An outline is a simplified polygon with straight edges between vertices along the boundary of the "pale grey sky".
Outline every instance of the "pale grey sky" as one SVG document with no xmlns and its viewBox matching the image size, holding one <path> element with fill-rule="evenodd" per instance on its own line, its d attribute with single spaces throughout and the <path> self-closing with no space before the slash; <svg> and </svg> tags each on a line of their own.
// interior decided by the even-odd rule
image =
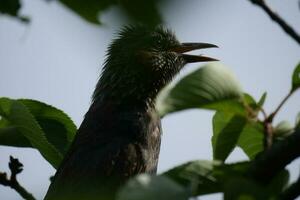
<svg viewBox="0 0 300 200">
<path fill-rule="evenodd" d="M 119 9 L 112 8 L 102 16 L 105 25 L 100 27 L 87 23 L 55 2 L 47 3 L 40 0 L 24 0 L 24 8 L 21 12 L 32 17 L 32 22 L 28 25 L 24 25 L 7 17 L 0 17 L 0 96 L 5 96 L 13 98 L 30 98 L 39 100 L 55 106 L 65 111 L 75 122 L 79 126 L 85 113 L 89 106 L 90 98 L 100 72 L 107 46 L 122 23 L 115 16 Z M 270 112 L 288 92 L 291 80 L 291 74 L 295 66 L 300 60 L 300 47 L 275 24 L 269 18 L 262 10 L 254 6 L 247 0 L 229 0 L 225 1 L 209 0 L 192 0 L 186 1 L 174 0 L 171 5 L 166 4 L 162 6 L 161 11 L 168 26 L 173 29 L 181 41 L 190 42 L 210 42 L 216 44 L 221 48 L 205 51 L 210 55 L 218 58 L 226 65 L 232 69 L 240 81 L 243 89 L 258 98 L 264 91 L 268 92 L 266 110 Z M 192 110 L 170 115 L 163 119 L 163 129 L 164 133 L 159 164 L 159 171 L 161 172 L 186 161 L 194 159 L 212 159 L 212 153 L 210 140 L 212 134 L 211 119 L 214 112 L 199 110 Z M 39 199 L 43 197 L 49 185 L 49 176 L 53 174 L 54 170 L 40 155 L 37 151 L 30 149 L 19 149 L 0 146 L 0 171 L 8 171 L 7 163 L 10 155 L 17 157 L 24 165 L 24 170 L 19 177 L 20 182 Z M 272 6 L 276 10 L 300 32 L 300 13 L 296 0 L 283 1 L 279 0 L 268 1 Z M 300 110 L 300 91 L 290 99 L 276 118 L 276 122 L 286 119 L 294 123 L 295 116 Z M 16 192 L 7 187 L 0 186 L 0 199 L 12 200 L 21 199 Z M 233 161 L 245 159 L 244 154 L 239 150 L 235 150 L 228 160 Z M 299 160 L 290 166 L 293 179 L 299 175 Z M 190 65 L 179 75 L 181 76 L 197 67 L 197 65 Z M 204 199 L 220 199 L 220 196 L 213 195 Z"/>
</svg>

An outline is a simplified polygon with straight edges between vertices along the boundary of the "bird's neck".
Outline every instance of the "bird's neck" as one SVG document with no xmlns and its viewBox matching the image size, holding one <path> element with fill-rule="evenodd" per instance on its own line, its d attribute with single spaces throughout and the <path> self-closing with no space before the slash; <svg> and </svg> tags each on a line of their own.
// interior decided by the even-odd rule
<svg viewBox="0 0 300 200">
<path fill-rule="evenodd" d="M 109 68 L 106 68 L 98 82 L 95 89 L 93 96 L 93 102 L 97 102 L 98 105 L 104 102 L 112 102 L 116 107 L 133 109 L 134 108 L 138 109 L 138 108 L 142 109 L 155 108 L 155 100 L 160 88 L 156 83 L 149 83 L 145 82 L 150 78 L 148 77 L 143 77 L 138 74 L 134 75 L 130 74 L 126 74 L 126 71 L 117 74 L 109 72 Z"/>
<path fill-rule="evenodd" d="M 130 84 L 123 83 L 119 85 L 107 84 L 98 83 L 94 93 L 93 104 L 100 105 L 106 104 L 108 102 L 116 108 L 121 109 L 125 111 L 135 110 L 146 111 L 150 109 L 155 109 L 155 100 L 157 95 L 156 91 L 148 91 L 140 85 L 135 85 L 131 87 Z M 124 85 L 122 84 L 126 84 L 126 88 Z"/>
</svg>

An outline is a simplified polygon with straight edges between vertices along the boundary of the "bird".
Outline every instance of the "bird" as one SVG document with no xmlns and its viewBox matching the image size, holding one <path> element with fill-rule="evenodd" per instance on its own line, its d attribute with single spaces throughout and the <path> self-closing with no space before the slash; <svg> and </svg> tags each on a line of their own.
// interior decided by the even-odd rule
<svg viewBox="0 0 300 200">
<path fill-rule="evenodd" d="M 160 25 L 152 28 L 141 25 L 127 25 L 120 30 L 115 38 L 108 48 L 105 62 L 103 68 L 92 97 L 91 105 L 86 114 L 65 157 L 60 165 L 46 194 L 44 200 L 106 200 L 115 199 L 117 190 L 130 178 L 141 173 L 155 174 L 157 170 L 162 131 L 160 118 L 155 107 L 155 101 L 158 94 L 181 70 L 188 63 L 212 61 L 217 61 L 217 59 L 200 55 L 187 54 L 187 52 L 199 49 L 217 47 L 216 45 L 208 43 L 181 43 L 171 30 Z"/>
</svg>

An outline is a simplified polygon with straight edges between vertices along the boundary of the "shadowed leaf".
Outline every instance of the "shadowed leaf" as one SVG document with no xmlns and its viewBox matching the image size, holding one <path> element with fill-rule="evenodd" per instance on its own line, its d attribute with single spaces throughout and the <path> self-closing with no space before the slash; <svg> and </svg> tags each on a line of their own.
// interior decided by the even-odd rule
<svg viewBox="0 0 300 200">
<path fill-rule="evenodd" d="M 46 137 L 44 132 L 32 114 L 31 114 L 29 109 L 23 104 L 19 101 L 6 98 L 0 98 L 0 115 L 6 120 L 5 124 L 9 124 L 9 128 L 13 127 L 27 139 L 33 147 L 37 149 L 42 155 L 53 167 L 57 167 L 61 161 L 63 157 L 61 153 L 50 143 L 48 141 Z M 7 129 L 6 132 L 7 134 Z"/>
<path fill-rule="evenodd" d="M 300 87 L 300 62 L 296 67 L 293 73 L 292 78 L 292 91 L 294 91 Z"/>
</svg>

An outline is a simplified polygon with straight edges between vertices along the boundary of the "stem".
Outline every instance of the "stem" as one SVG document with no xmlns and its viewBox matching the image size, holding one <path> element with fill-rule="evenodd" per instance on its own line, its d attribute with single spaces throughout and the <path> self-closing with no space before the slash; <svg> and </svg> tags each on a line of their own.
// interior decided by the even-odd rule
<svg viewBox="0 0 300 200">
<path fill-rule="evenodd" d="M 267 121 L 272 122 L 274 118 L 284 104 L 289 98 L 293 93 L 292 89 L 285 97 L 278 106 L 273 113 L 271 113 L 267 120 Z"/>
<path fill-rule="evenodd" d="M 287 34 L 291 37 L 300 45 L 300 35 L 288 24 L 277 14 L 268 6 L 264 0 L 250 0 L 252 3 L 260 7 L 268 14 L 270 18 L 280 26 L 286 33 Z"/>
<path fill-rule="evenodd" d="M 10 187 L 16 191 L 21 196 L 26 200 L 35 200 L 34 196 L 30 193 L 23 187 L 20 185 L 17 179 L 17 174 L 19 174 L 22 170 L 23 164 L 18 161 L 19 160 L 12 157 L 10 157 L 9 167 L 11 172 L 11 175 L 9 179 L 6 174 L 7 173 L 4 173 L 0 172 L 0 184 Z"/>
</svg>

